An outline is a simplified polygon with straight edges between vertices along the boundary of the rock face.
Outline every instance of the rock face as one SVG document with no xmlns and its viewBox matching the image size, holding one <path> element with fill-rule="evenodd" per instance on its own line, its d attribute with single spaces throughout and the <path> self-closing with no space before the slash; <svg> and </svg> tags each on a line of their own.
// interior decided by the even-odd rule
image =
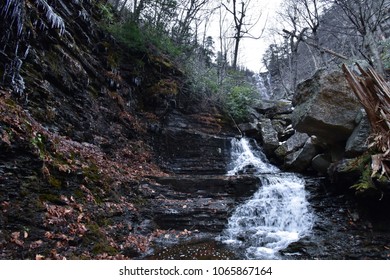
<svg viewBox="0 0 390 280">
<path fill-rule="evenodd" d="M 186 114 L 177 110 L 171 110 L 166 116 L 156 137 L 158 139 L 155 143 L 154 148 L 160 156 L 159 162 L 161 167 L 171 175 L 153 178 L 157 184 L 151 184 L 147 187 L 152 189 L 154 196 L 151 204 L 153 221 L 162 229 L 191 230 L 199 230 L 203 232 L 218 232 L 223 229 L 232 210 L 237 203 L 253 194 L 258 188 L 260 183 L 257 177 L 248 175 L 234 176 L 226 176 L 230 156 L 231 140 L 239 131 L 228 124 L 217 114 Z M 248 128 L 248 133 L 251 129 L 251 125 L 241 125 L 242 129 Z"/>
<path fill-rule="evenodd" d="M 368 119 L 365 113 L 363 113 L 361 118 L 350 137 L 348 138 L 345 149 L 346 155 L 348 157 L 352 157 L 360 155 L 366 151 L 368 145 L 367 140 L 370 134 L 370 131 L 371 127 L 369 123 Z"/>
<path fill-rule="evenodd" d="M 297 151 L 298 150 L 303 147 L 303 146 L 309 138 L 309 136 L 305 133 L 301 133 L 297 132 L 281 145 L 279 146 L 275 152 L 276 153 L 278 157 L 283 158 L 287 156 L 287 155 Z"/>
<path fill-rule="evenodd" d="M 265 118 L 261 119 L 259 125 L 260 125 L 261 143 L 263 144 L 264 152 L 269 153 L 275 150 L 279 145 L 278 133 L 277 132 L 272 124 L 271 120 L 269 119 L 263 119 Z"/>
<path fill-rule="evenodd" d="M 302 148 L 295 152 L 288 155 L 286 159 L 285 166 L 287 168 L 290 170 L 297 172 L 303 172 L 309 168 L 311 166 L 312 160 L 317 154 L 318 152 L 318 147 L 313 143 L 312 138 L 309 138 L 303 146 Z"/>
<path fill-rule="evenodd" d="M 292 116 L 294 126 L 296 130 L 306 133 L 310 135 L 315 135 L 327 143 L 334 143 L 347 140 L 355 127 L 355 120 L 357 115 L 360 111 L 361 105 L 355 97 L 348 87 L 342 72 L 333 72 L 328 74 L 323 71 L 318 71 L 312 78 L 305 81 L 298 85 L 296 97 L 293 102 L 295 109 Z"/>
<path fill-rule="evenodd" d="M 260 182 L 257 177 L 249 175 L 232 176 L 208 175 L 171 175 L 173 176 L 155 178 L 159 185 L 150 185 L 149 187 L 155 191 L 156 196 L 153 200 L 152 205 L 153 218 L 156 224 L 162 229 L 191 230 L 199 230 L 203 232 L 219 232 L 223 230 L 227 223 L 228 218 L 238 202 L 252 195 L 258 189 Z"/>
<path fill-rule="evenodd" d="M 190 228 L 197 226 L 214 231 L 220 230 L 233 206 L 240 198 L 249 195 L 258 184 L 253 178 L 226 178 L 218 176 L 226 173 L 230 138 L 239 133 L 216 113 L 208 114 L 197 112 L 193 114 L 178 112 L 173 95 L 178 94 L 176 85 L 183 79 L 179 69 L 154 53 L 136 53 L 119 44 L 115 39 L 100 27 L 104 18 L 100 1 L 3 1 L 1 5 L 0 40 L 4 47 L 0 53 L 0 203 L 0 259 L 125 258 L 139 257 L 147 250 L 151 240 L 164 229 L 174 225 L 175 219 L 180 220 L 178 228 Z M 193 182 L 176 174 L 199 174 Z M 166 208 L 181 211 L 175 215 L 167 216 Z M 162 177 L 161 183 L 154 182 L 149 176 Z M 193 207 L 188 207 L 187 198 L 193 201 Z M 184 183 L 190 184 L 189 191 L 182 187 Z M 214 177 L 201 177 L 213 173 Z M 244 184 L 244 188 L 238 188 L 238 184 Z"/>
<path fill-rule="evenodd" d="M 238 132 L 222 120 L 221 116 L 209 114 L 184 114 L 174 110 L 166 116 L 166 121 L 162 124 L 162 128 L 154 145 L 156 150 L 160 156 L 160 163 L 163 168 L 170 172 L 177 174 L 186 174 L 201 175 L 212 174 L 214 175 L 227 173 L 226 167 L 230 157 L 230 141 Z"/>
</svg>

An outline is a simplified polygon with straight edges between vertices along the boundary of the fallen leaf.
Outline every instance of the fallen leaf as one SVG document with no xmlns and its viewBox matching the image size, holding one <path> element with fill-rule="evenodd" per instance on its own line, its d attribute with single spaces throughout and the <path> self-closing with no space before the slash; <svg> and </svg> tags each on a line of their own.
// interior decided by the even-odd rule
<svg viewBox="0 0 390 280">
<path fill-rule="evenodd" d="M 43 243 L 43 242 L 42 240 L 38 240 L 33 242 L 30 244 L 30 249 L 35 249 L 40 247 Z"/>
<path fill-rule="evenodd" d="M 45 258 L 43 255 L 37 254 L 35 257 L 36 260 L 44 260 Z"/>
</svg>

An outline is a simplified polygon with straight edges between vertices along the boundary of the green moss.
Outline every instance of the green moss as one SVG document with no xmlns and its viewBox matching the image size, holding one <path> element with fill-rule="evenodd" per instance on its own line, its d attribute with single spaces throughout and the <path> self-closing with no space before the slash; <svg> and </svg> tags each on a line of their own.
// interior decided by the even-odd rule
<svg viewBox="0 0 390 280">
<path fill-rule="evenodd" d="M 177 82 L 171 79 L 161 79 L 154 85 L 149 89 L 150 94 L 154 94 L 173 95 L 177 95 L 179 91 Z"/>
<path fill-rule="evenodd" d="M 118 250 L 111 246 L 107 244 L 100 243 L 95 245 L 94 245 L 92 249 L 92 253 L 95 254 L 101 254 L 106 253 L 110 255 L 114 255 L 118 254 Z"/>
<path fill-rule="evenodd" d="M 140 196 L 137 196 L 137 197 L 131 200 L 131 203 L 135 205 L 137 207 L 143 206 L 147 204 L 147 200 L 144 198 Z"/>
<path fill-rule="evenodd" d="M 9 106 L 13 108 L 17 107 L 16 106 L 16 102 L 13 100 L 9 98 L 5 100 L 5 103 Z"/>
<path fill-rule="evenodd" d="M 48 178 L 48 183 L 53 187 L 59 189 L 61 188 L 62 184 L 60 180 L 51 175 Z"/>
<path fill-rule="evenodd" d="M 47 193 L 39 195 L 39 199 L 41 202 L 46 201 L 57 204 L 60 203 L 62 203 L 62 201 L 60 197 L 60 195 L 51 193 Z"/>
<path fill-rule="evenodd" d="M 118 55 L 118 52 L 110 51 L 107 56 L 107 61 L 108 65 L 112 68 L 117 68 L 119 64 L 120 59 Z"/>
<path fill-rule="evenodd" d="M 44 159 L 46 152 L 46 150 L 44 142 L 44 135 L 43 137 L 40 133 L 36 133 L 31 139 L 30 141 L 33 146 L 35 147 L 38 152 L 40 158 L 43 159 Z"/>
<path fill-rule="evenodd" d="M 76 189 L 73 193 L 74 196 L 77 200 L 84 199 L 85 195 L 84 194 L 80 189 Z"/>
<path fill-rule="evenodd" d="M 83 244 L 87 246 L 92 246 L 91 250 L 93 254 L 99 254 L 106 253 L 111 255 L 115 255 L 119 252 L 109 244 L 105 235 L 97 223 L 93 222 L 86 225 L 88 230 L 86 234 L 84 235 L 83 240 Z"/>
<path fill-rule="evenodd" d="M 90 181 L 95 182 L 99 181 L 101 179 L 101 175 L 98 166 L 95 164 L 90 164 L 89 166 L 84 168 L 83 171 L 83 175 L 90 180 Z"/>
</svg>

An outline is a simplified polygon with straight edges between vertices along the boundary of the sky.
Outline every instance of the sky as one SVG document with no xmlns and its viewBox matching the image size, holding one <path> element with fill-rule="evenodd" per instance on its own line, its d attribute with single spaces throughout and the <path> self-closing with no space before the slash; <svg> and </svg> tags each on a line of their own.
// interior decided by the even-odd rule
<svg viewBox="0 0 390 280">
<path fill-rule="evenodd" d="M 255 72 L 259 72 L 266 71 L 262 63 L 262 57 L 266 49 L 271 43 L 270 39 L 267 39 L 267 30 L 271 27 L 275 17 L 276 11 L 279 7 L 282 0 L 251 0 L 250 5 L 249 14 L 244 18 L 249 19 L 252 17 L 254 22 L 258 17 L 259 11 L 262 11 L 262 16 L 256 25 L 252 30 L 253 36 L 259 36 L 265 27 L 265 31 L 260 39 L 250 39 L 246 38 L 241 40 L 240 44 L 239 53 L 238 64 L 247 68 Z M 211 24 L 207 33 L 213 37 L 215 42 L 215 45 L 218 46 L 219 29 L 218 18 L 216 22 Z"/>
<path fill-rule="evenodd" d="M 268 36 L 267 31 L 271 27 L 275 17 L 276 11 L 280 5 L 281 0 L 268 0 L 264 1 L 258 0 L 251 0 L 257 2 L 267 2 L 264 4 L 262 4 L 263 13 L 259 23 L 257 24 L 256 29 L 260 31 L 257 32 L 261 34 L 261 30 L 265 27 L 265 31 L 262 37 L 258 40 L 249 39 L 245 39 L 240 43 L 242 43 L 240 51 L 239 64 L 242 65 L 255 72 L 261 71 L 265 71 L 264 67 L 261 62 L 262 61 L 262 57 L 268 46 L 272 43 Z"/>
</svg>

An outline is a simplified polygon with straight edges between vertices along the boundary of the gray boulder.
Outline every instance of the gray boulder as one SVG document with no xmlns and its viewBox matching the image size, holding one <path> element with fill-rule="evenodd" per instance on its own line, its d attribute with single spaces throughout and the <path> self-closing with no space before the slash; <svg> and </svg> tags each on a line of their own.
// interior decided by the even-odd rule
<svg viewBox="0 0 390 280">
<path fill-rule="evenodd" d="M 331 156 L 328 154 L 317 154 L 312 160 L 312 168 L 318 172 L 319 173 L 323 175 L 327 174 L 329 168 L 331 164 Z"/>
<path fill-rule="evenodd" d="M 307 134 L 298 132 L 294 132 L 296 133 L 285 142 L 276 149 L 275 152 L 278 158 L 282 159 L 286 157 L 289 154 L 296 151 L 302 147 L 310 137 Z"/>
<path fill-rule="evenodd" d="M 367 151 L 368 145 L 367 140 L 370 134 L 370 130 L 371 128 L 370 124 L 366 115 L 364 115 L 361 119 L 360 123 L 357 126 L 349 138 L 346 144 L 345 151 L 345 156 L 350 158 L 351 157 L 355 157 L 360 155 Z"/>
<path fill-rule="evenodd" d="M 261 119 L 259 123 L 260 128 L 261 138 L 263 145 L 264 150 L 266 153 L 273 152 L 279 145 L 278 133 L 277 132 L 274 128 L 270 119 Z"/>
<path fill-rule="evenodd" d="M 307 168 L 311 166 L 312 159 L 316 156 L 318 152 L 318 148 L 313 142 L 311 138 L 309 138 L 301 149 L 286 156 L 285 167 L 291 171 L 300 172 L 307 170 Z"/>
<path fill-rule="evenodd" d="M 293 101 L 295 109 L 292 115 L 292 120 L 294 128 L 298 131 L 317 136 L 327 143 L 334 143 L 342 141 L 346 141 L 353 131 L 355 127 L 355 119 L 361 108 L 360 104 L 349 88 L 345 79 L 342 73 L 338 71 L 327 73 L 323 71 L 318 71 L 314 76 L 298 85 L 297 89 L 297 93 Z"/>
<path fill-rule="evenodd" d="M 259 132 L 259 130 L 257 126 L 257 121 L 253 121 L 255 122 L 251 122 L 238 124 L 238 126 L 241 131 L 244 135 L 252 137 L 256 137 L 256 136 Z"/>
</svg>

